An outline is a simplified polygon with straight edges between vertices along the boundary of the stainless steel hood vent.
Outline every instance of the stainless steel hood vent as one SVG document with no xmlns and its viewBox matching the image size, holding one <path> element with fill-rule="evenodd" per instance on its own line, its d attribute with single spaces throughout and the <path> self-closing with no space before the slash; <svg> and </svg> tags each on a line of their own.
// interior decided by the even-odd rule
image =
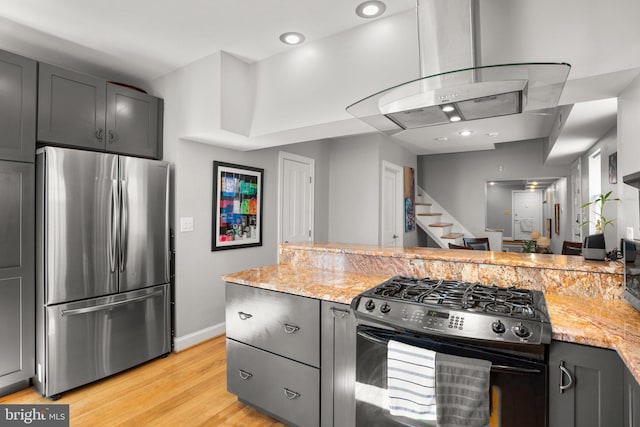
<svg viewBox="0 0 640 427">
<path fill-rule="evenodd" d="M 375 128 L 390 135 L 408 129 L 445 124 L 450 122 L 474 120 L 520 113 L 556 107 L 571 67 L 565 63 L 522 63 L 485 66 L 475 66 L 477 54 L 476 50 L 478 25 L 476 0 L 422 0 L 417 7 L 420 73 L 423 77 L 384 90 L 363 99 L 347 107 L 346 111 Z M 442 69 L 455 71 L 437 71 Z"/>
</svg>

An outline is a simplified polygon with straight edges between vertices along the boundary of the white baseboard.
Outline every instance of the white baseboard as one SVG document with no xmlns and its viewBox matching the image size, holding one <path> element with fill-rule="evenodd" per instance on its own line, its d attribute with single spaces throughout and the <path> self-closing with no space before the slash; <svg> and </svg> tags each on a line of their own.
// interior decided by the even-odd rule
<svg viewBox="0 0 640 427">
<path fill-rule="evenodd" d="M 226 323 L 223 322 L 204 329 L 191 333 L 181 337 L 174 337 L 174 351 L 178 352 L 212 338 L 224 334 L 226 331 Z"/>
</svg>

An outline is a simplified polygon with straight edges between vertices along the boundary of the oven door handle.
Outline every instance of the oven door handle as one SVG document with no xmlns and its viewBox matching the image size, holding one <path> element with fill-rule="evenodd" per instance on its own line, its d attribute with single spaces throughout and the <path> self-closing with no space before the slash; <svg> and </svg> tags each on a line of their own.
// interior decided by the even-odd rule
<svg viewBox="0 0 640 427">
<path fill-rule="evenodd" d="M 374 336 L 367 333 L 365 332 L 359 331 L 358 330 L 357 335 L 371 342 L 377 343 L 378 344 L 387 345 L 389 341 Z"/>
<path fill-rule="evenodd" d="M 521 373 L 528 374 L 538 374 L 542 372 L 540 369 L 523 368 L 504 365 L 492 365 L 491 368 L 493 370 L 497 370 L 501 371 Z"/>
<path fill-rule="evenodd" d="M 491 369 L 501 371 L 528 374 L 538 374 L 542 373 L 542 370 L 538 369 L 517 367 L 505 365 L 492 364 Z M 358 331 L 357 335 L 367 340 L 379 344 L 386 345 L 389 343 L 385 340 L 375 336 L 362 331 Z"/>
</svg>

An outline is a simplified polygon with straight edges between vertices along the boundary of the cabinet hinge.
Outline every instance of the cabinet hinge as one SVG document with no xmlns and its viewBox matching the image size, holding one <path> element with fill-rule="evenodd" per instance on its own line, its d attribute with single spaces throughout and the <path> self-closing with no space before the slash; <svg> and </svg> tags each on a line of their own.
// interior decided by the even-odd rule
<svg viewBox="0 0 640 427">
<path fill-rule="evenodd" d="M 309 180 L 310 185 L 312 182 L 312 178 L 310 175 Z"/>
<path fill-rule="evenodd" d="M 311 237 L 311 230 L 308 230 L 308 237 Z"/>
</svg>

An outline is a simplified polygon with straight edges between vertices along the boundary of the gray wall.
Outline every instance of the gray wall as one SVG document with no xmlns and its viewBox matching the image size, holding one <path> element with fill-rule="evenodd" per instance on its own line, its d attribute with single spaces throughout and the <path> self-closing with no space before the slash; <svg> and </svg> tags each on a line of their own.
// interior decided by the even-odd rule
<svg viewBox="0 0 640 427">
<path fill-rule="evenodd" d="M 278 151 L 284 151 L 316 159 L 315 226 L 316 239 L 326 240 L 328 233 L 327 206 L 328 170 L 328 146 L 320 141 L 247 152 L 236 151 L 194 142 L 180 140 L 176 165 L 176 218 L 187 216 L 194 218 L 194 232 L 177 233 L 176 261 L 176 331 L 178 347 L 187 346 L 200 340 L 189 338 L 190 334 L 202 333 L 225 322 L 224 284 L 221 275 L 277 262 L 277 211 Z M 211 252 L 212 214 L 212 177 L 214 160 L 264 168 L 263 213 L 263 246 L 257 247 Z"/>
<path fill-rule="evenodd" d="M 544 166 L 543 161 L 543 139 L 538 139 L 496 145 L 495 150 L 421 156 L 418 157 L 418 184 L 471 232 L 479 235 L 484 232 L 486 224 L 486 216 L 485 205 L 486 201 L 485 182 L 495 180 L 521 179 L 531 177 L 562 177 L 571 175 L 569 167 Z"/>
<path fill-rule="evenodd" d="M 504 230 L 503 237 L 513 237 L 512 230 L 512 217 L 511 213 L 512 207 L 512 191 L 524 189 L 523 185 L 501 185 L 487 185 L 487 228 Z M 504 213 L 508 211 L 508 215 Z"/>
<path fill-rule="evenodd" d="M 381 187 L 382 173 L 381 175 L 382 161 L 388 161 L 401 167 L 408 166 L 417 169 L 417 156 L 406 150 L 387 137 L 378 133 L 339 138 L 331 140 L 330 147 L 329 232 L 329 242 L 364 244 L 378 244 L 380 235 Z M 404 234 L 403 246 L 407 247 L 416 246 L 418 241 L 416 229 Z"/>
<path fill-rule="evenodd" d="M 330 160 L 329 213 L 329 241 L 339 243 L 378 244 L 379 195 L 378 180 L 378 163 L 379 153 L 377 136 L 369 134 L 346 138 L 338 138 L 331 141 Z"/>
</svg>

